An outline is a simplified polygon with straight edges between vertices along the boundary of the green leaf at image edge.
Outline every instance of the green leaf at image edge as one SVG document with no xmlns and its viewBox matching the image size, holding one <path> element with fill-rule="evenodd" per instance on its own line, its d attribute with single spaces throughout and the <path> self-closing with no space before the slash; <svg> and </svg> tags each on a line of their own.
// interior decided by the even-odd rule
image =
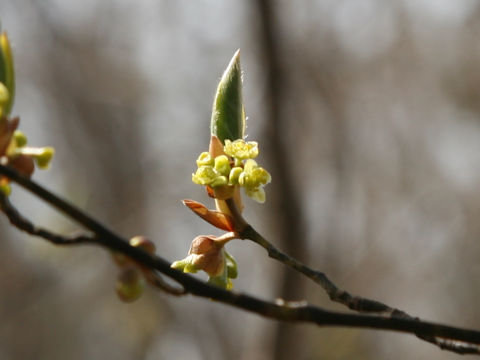
<svg viewBox="0 0 480 360">
<path fill-rule="evenodd" d="M 4 84 L 7 89 L 9 93 L 9 99 L 3 110 L 3 115 L 8 115 L 12 107 L 15 93 L 15 79 L 13 59 L 9 41 L 5 31 L 0 34 L 0 81 Z"/>
</svg>

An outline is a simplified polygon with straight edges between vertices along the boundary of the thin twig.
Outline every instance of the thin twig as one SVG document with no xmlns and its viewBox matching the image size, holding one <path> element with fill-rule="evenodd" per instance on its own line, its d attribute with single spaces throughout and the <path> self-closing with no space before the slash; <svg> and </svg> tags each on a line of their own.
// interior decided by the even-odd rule
<svg viewBox="0 0 480 360">
<path fill-rule="evenodd" d="M 252 241 L 264 248 L 267 252 L 269 257 L 278 261 L 290 268 L 304 275 L 312 280 L 323 288 L 332 301 L 343 304 L 352 310 L 362 313 L 379 313 L 384 316 L 407 319 L 414 321 L 420 321 L 419 318 L 412 316 L 401 310 L 389 306 L 381 302 L 374 300 L 354 295 L 338 287 L 325 273 L 312 269 L 303 263 L 288 255 L 282 252 L 255 230 L 252 226 L 247 223 L 238 210 L 234 201 L 226 200 L 227 204 L 236 223 L 241 224 L 237 232 L 242 239 L 247 239 Z M 423 334 L 415 334 L 421 339 L 438 346 L 443 349 L 462 354 L 480 354 L 480 350 L 479 346 L 434 337 Z"/>
<path fill-rule="evenodd" d="M 158 271 L 182 285 L 186 293 L 201 297 L 213 299 L 223 303 L 273 319 L 292 322 L 307 322 L 322 326 L 340 326 L 404 332 L 426 337 L 433 337 L 439 339 L 436 344 L 441 348 L 459 353 L 479 353 L 479 351 L 473 352 L 474 345 L 480 345 L 480 331 L 465 329 L 407 318 L 397 317 L 386 317 L 375 315 L 351 314 L 329 311 L 301 302 L 278 302 L 274 303 L 261 300 L 252 296 L 222 289 L 203 282 L 189 275 L 171 268 L 169 262 L 158 256 L 152 255 L 136 247 L 130 246 L 127 240 L 117 235 L 83 212 L 35 182 L 25 177 L 8 167 L 0 165 L 0 173 L 22 186 L 95 234 L 96 244 L 106 247 L 111 250 L 121 252 L 144 266 Z M 456 347 L 445 344 L 462 342 L 468 351 L 461 351 Z"/>
<path fill-rule="evenodd" d="M 2 211 L 8 218 L 11 224 L 20 230 L 24 231 L 31 235 L 41 237 L 57 245 L 68 245 L 94 243 L 99 242 L 95 237 L 83 235 L 73 236 L 69 236 L 61 235 L 35 225 L 18 211 L 11 203 L 8 198 L 2 194 L 0 194 L 0 208 Z M 147 268 L 144 272 L 145 277 L 151 285 L 160 289 L 174 296 L 180 296 L 185 294 L 185 290 L 182 288 L 175 287 L 169 284 L 159 274 Z"/>
<path fill-rule="evenodd" d="M 41 237 L 57 245 L 68 245 L 79 244 L 94 243 L 98 241 L 95 238 L 87 235 L 69 236 L 60 235 L 43 228 L 38 227 L 25 217 L 12 205 L 7 197 L 0 193 L 0 207 L 2 211 L 8 218 L 11 224 L 21 230 L 31 235 Z"/>
</svg>

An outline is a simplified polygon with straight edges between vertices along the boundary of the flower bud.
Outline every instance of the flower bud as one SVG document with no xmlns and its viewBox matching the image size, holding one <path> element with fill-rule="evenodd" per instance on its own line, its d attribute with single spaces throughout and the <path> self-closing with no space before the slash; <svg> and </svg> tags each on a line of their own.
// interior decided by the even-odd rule
<svg viewBox="0 0 480 360">
<path fill-rule="evenodd" d="M 231 169 L 229 176 L 229 185 L 234 185 L 238 184 L 238 180 L 241 173 L 242 175 L 243 169 L 240 167 L 235 167 Z"/>
<path fill-rule="evenodd" d="M 45 148 L 40 148 L 40 150 L 39 154 L 35 156 L 36 163 L 39 168 L 44 169 L 48 168 L 50 162 L 54 154 L 54 149 L 51 147 L 43 147 Z"/>
<path fill-rule="evenodd" d="M 140 248 L 150 254 L 154 254 L 156 250 L 155 244 L 144 236 L 135 236 L 128 241 L 131 246 Z"/>
<path fill-rule="evenodd" d="M 215 158 L 214 163 L 214 167 L 217 172 L 226 177 L 230 175 L 229 174 L 231 169 L 228 157 L 225 155 L 220 155 Z"/>
<path fill-rule="evenodd" d="M 19 130 L 15 130 L 13 137 L 15 141 L 17 147 L 24 147 L 27 143 L 27 138 L 25 134 L 21 131 Z"/>
<path fill-rule="evenodd" d="M 209 152 L 202 152 L 199 156 L 196 161 L 198 167 L 205 166 L 213 166 L 214 164 L 214 160 L 212 157 Z"/>
<path fill-rule="evenodd" d="M 119 275 L 116 287 L 116 291 L 118 296 L 122 301 L 127 302 L 132 302 L 138 299 L 142 294 L 145 288 L 146 282 L 144 278 L 140 272 L 134 267 L 130 267 L 123 270 Z"/>
<path fill-rule="evenodd" d="M 212 235 L 207 236 L 204 235 L 198 236 L 192 241 L 188 255 L 185 259 L 175 262 L 170 266 L 184 272 L 195 272 L 201 269 L 211 276 L 218 276 L 223 272 L 225 265 L 225 256 L 223 250 L 223 244 L 219 244 L 215 241 L 216 237 Z"/>
<path fill-rule="evenodd" d="M 226 262 L 227 268 L 227 272 L 228 278 L 234 279 L 237 278 L 238 274 L 238 269 L 236 261 L 225 249 Z"/>
</svg>

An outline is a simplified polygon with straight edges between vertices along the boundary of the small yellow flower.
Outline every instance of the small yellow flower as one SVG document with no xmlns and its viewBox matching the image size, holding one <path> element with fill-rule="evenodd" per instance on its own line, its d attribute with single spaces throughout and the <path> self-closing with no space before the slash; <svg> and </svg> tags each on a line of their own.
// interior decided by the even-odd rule
<svg viewBox="0 0 480 360">
<path fill-rule="evenodd" d="M 205 166 L 213 166 L 214 164 L 214 160 L 210 154 L 208 153 L 210 152 L 202 152 L 196 161 L 198 167 Z"/>
<path fill-rule="evenodd" d="M 254 200 L 260 203 L 265 203 L 265 192 L 263 188 L 266 185 L 271 181 L 271 177 L 269 173 L 263 168 L 258 166 L 254 160 L 248 159 L 245 164 L 243 173 L 240 174 L 238 181 L 241 186 L 245 188 L 246 194 Z"/>
<path fill-rule="evenodd" d="M 239 139 L 232 142 L 226 138 L 225 143 L 224 150 L 226 154 L 237 159 L 243 160 L 248 159 L 252 159 L 257 157 L 259 153 L 258 146 L 257 142 L 252 141 L 250 142 L 246 142 L 242 139 Z"/>
<path fill-rule="evenodd" d="M 192 181 L 197 184 L 202 185 L 209 185 L 214 182 L 218 175 L 215 171 L 212 166 L 200 166 L 197 170 L 195 174 L 192 174 Z"/>
</svg>

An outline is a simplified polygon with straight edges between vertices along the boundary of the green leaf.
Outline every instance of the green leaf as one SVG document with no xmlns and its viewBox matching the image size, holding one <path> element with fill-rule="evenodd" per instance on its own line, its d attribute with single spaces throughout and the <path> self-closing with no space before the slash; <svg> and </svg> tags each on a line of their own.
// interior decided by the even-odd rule
<svg viewBox="0 0 480 360">
<path fill-rule="evenodd" d="M 233 141 L 239 139 L 243 139 L 245 128 L 245 117 L 242 96 L 242 77 L 240 63 L 240 50 L 237 50 L 225 71 L 219 83 L 213 105 L 211 123 L 211 134 L 217 136 L 224 144 L 225 138 Z"/>
<path fill-rule="evenodd" d="M 0 82 L 4 84 L 8 91 L 9 98 L 7 102 L 3 106 L 3 115 L 8 115 L 12 107 L 15 93 L 15 79 L 13 59 L 9 41 L 6 32 L 0 33 Z"/>
</svg>

